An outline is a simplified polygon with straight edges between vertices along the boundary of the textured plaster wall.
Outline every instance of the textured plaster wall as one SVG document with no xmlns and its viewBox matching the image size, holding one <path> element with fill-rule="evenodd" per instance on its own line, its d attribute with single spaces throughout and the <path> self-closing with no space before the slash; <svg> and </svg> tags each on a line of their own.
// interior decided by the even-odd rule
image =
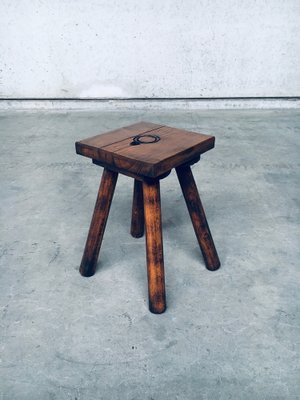
<svg viewBox="0 0 300 400">
<path fill-rule="evenodd" d="M 86 1 L 80 0 L 1 0 L 0 5 L 0 97 L 5 98 L 131 98 L 215 97 L 300 96 L 300 0 L 213 0 L 209 1 L 187 0 L 93 0 Z"/>
</svg>

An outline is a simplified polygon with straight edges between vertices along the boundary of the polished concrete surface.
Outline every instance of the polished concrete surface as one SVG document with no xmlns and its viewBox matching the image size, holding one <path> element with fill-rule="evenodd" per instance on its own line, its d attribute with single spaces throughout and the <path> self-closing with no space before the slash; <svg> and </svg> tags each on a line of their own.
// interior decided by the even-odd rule
<svg viewBox="0 0 300 400">
<path fill-rule="evenodd" d="M 228 111 L 133 111 L 124 112 L 9 112 L 0 114 L 1 153 L 0 186 L 1 209 L 0 288 L 1 309 L 0 400 L 71 400 L 118 399 L 127 400 L 204 399 L 275 400 L 300 398 L 300 364 L 299 360 L 300 324 L 299 214 L 300 110 Z M 74 141 L 130 123 L 147 120 L 216 135 L 216 148 L 205 154 L 193 170 L 222 265 L 217 272 L 206 271 L 175 173 L 161 182 L 167 298 L 168 310 L 161 316 L 148 312 L 144 238 L 134 239 L 129 234 L 133 180 L 123 176 L 119 178 L 96 273 L 92 278 L 81 278 L 78 270 L 102 171 L 88 159 L 75 154 Z"/>
</svg>

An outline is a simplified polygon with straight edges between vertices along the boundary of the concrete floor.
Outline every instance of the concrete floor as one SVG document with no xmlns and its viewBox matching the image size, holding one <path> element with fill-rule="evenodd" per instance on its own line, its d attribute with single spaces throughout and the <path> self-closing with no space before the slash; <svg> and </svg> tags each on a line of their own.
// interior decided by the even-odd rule
<svg viewBox="0 0 300 400">
<path fill-rule="evenodd" d="M 299 250 L 299 171 L 300 111 L 169 111 L 98 112 L 10 112 L 1 114 L 1 252 L 1 331 L 0 400 L 129 399 L 165 400 L 170 399 L 206 400 L 213 399 L 263 400 L 300 399 L 299 335 L 300 331 Z M 94 166 L 89 159 L 75 155 L 74 141 L 100 132 L 133 123 L 138 120 L 147 120 L 214 134 L 217 148 L 205 154 L 193 168 L 222 265 L 216 273 L 205 269 L 178 183 L 174 172 L 161 183 L 168 310 L 161 316 L 148 312 L 144 238 L 134 240 L 129 233 L 133 181 L 125 176 L 119 179 L 101 252 L 97 273 L 91 278 L 80 277 L 78 269 L 101 175 L 101 168 Z"/>
</svg>

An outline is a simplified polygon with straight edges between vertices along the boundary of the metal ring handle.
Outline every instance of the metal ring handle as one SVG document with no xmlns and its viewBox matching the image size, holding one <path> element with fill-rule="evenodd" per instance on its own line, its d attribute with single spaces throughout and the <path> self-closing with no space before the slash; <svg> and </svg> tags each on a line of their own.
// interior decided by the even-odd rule
<svg viewBox="0 0 300 400">
<path fill-rule="evenodd" d="M 138 135 L 137 134 L 134 138 L 133 136 L 133 141 L 129 144 L 134 145 L 147 144 L 154 143 L 158 142 L 160 139 L 161 138 L 157 135 L 147 134 L 142 134 Z M 140 139 L 145 138 L 147 137 L 152 139 L 153 140 L 148 140 L 144 141 Z"/>
</svg>

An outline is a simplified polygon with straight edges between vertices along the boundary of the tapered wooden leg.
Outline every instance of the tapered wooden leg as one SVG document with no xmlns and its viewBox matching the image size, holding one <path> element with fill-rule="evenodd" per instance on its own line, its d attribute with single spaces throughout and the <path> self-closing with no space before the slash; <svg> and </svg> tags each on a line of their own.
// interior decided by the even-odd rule
<svg viewBox="0 0 300 400">
<path fill-rule="evenodd" d="M 84 251 L 80 269 L 80 274 L 86 277 L 92 276 L 95 272 L 100 249 L 112 200 L 117 180 L 118 173 L 105 169 L 104 169 L 94 210 Z"/>
<path fill-rule="evenodd" d="M 164 312 L 166 308 L 165 289 L 164 266 L 161 215 L 160 192 L 159 180 L 156 181 L 148 182 L 143 182 L 144 210 L 146 233 L 146 243 L 147 263 L 148 283 L 149 305 L 150 312 L 158 314 Z"/>
<path fill-rule="evenodd" d="M 144 233 L 144 210 L 143 195 L 143 191 L 142 182 L 135 179 L 134 182 L 134 188 L 133 199 L 132 210 L 131 231 L 131 235 L 136 238 L 142 237 Z"/>
<path fill-rule="evenodd" d="M 177 168 L 176 169 L 177 174 L 188 209 L 192 221 L 196 236 L 200 246 L 207 269 L 212 270 L 216 270 L 220 267 L 220 263 L 216 249 L 210 231 L 197 188 L 190 166 L 185 165 Z"/>
</svg>

